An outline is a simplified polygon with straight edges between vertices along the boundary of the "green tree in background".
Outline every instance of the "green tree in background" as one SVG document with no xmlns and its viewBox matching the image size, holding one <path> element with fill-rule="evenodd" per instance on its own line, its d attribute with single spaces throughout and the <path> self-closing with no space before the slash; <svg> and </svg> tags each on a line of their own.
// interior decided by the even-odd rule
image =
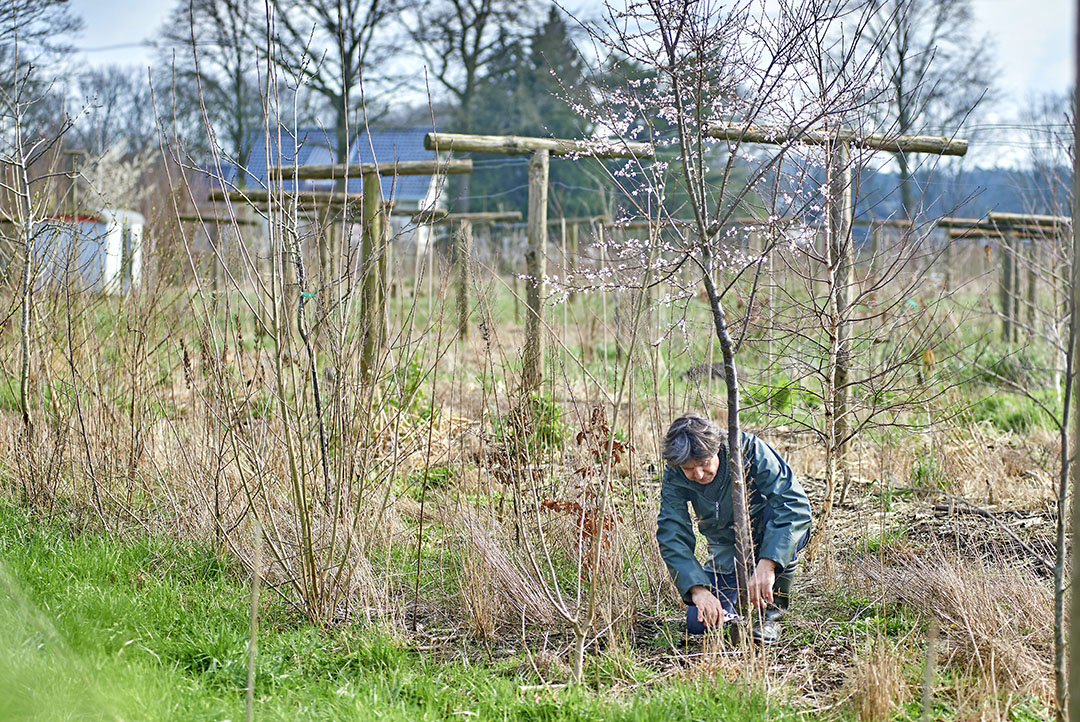
<svg viewBox="0 0 1080 722">
<path fill-rule="evenodd" d="M 574 43 L 563 14 L 553 4 L 543 21 L 523 39 L 504 34 L 498 40 L 497 51 L 477 95 L 473 124 L 474 133 L 570 138 L 582 138 L 590 135 L 592 128 L 570 105 L 580 99 L 585 102 L 589 94 L 584 62 Z M 527 158 L 484 155 L 474 157 L 475 170 L 470 185 L 471 208 L 475 210 L 527 210 Z M 594 161 L 556 161 L 551 164 L 549 197 L 554 213 L 566 216 L 594 215 L 601 212 L 609 191 L 604 170 Z"/>
</svg>

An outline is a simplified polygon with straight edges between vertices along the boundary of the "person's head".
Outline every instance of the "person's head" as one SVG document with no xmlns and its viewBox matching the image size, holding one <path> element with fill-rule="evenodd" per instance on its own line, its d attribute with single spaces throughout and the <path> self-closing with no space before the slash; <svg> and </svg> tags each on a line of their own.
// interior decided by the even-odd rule
<svg viewBox="0 0 1080 722">
<path fill-rule="evenodd" d="M 722 433 L 717 425 L 705 418 L 698 416 L 689 415 L 677 419 L 670 425 L 665 437 L 662 452 L 663 458 L 669 465 L 681 469 L 688 479 L 701 483 L 710 483 L 715 475 L 719 465 L 718 453 L 723 443 Z"/>
</svg>

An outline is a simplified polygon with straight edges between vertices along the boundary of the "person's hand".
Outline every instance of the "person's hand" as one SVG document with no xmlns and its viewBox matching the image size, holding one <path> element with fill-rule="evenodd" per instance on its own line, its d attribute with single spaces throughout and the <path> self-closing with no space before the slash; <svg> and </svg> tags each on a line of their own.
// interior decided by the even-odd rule
<svg viewBox="0 0 1080 722">
<path fill-rule="evenodd" d="M 764 558 L 759 560 L 748 583 L 748 600 L 753 607 L 761 609 L 774 602 L 773 589 L 775 578 L 776 561 Z"/>
<path fill-rule="evenodd" d="M 706 586 L 696 585 L 690 589 L 692 602 L 698 611 L 698 620 L 708 627 L 722 628 L 724 620 L 724 612 L 720 601 Z"/>
</svg>

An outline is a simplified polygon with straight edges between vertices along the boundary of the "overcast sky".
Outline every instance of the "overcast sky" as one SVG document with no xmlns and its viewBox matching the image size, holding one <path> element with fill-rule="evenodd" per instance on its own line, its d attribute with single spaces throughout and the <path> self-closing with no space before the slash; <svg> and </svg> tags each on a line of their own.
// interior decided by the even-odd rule
<svg viewBox="0 0 1080 722">
<path fill-rule="evenodd" d="M 994 41 L 1001 73 L 1002 101 L 990 112 L 991 122 L 1002 123 L 1012 121 L 1021 116 L 1021 110 L 1031 99 L 1047 93 L 1063 93 L 1071 86 L 1071 35 L 1074 22 L 1073 4 L 1067 0 L 974 0 L 976 32 L 988 34 Z M 147 44 L 160 30 L 176 0 L 70 0 L 72 8 L 85 19 L 85 31 L 76 43 L 88 64 L 118 63 L 145 66 L 153 60 Z M 586 10 L 593 4 L 600 8 L 600 0 L 571 0 L 568 5 Z"/>
<path fill-rule="evenodd" d="M 1002 81 L 1005 90 L 1019 102 L 1029 93 L 1060 92 L 1070 85 L 1070 40 L 1073 24 L 1073 4 L 1067 0 L 975 0 L 974 7 L 978 29 L 994 38 L 1003 72 Z M 127 63 L 144 65 L 152 61 L 148 49 L 137 45 L 153 38 L 176 3 L 163 0 L 70 0 L 74 10 L 84 18 L 87 27 L 78 43 L 89 63 Z"/>
</svg>

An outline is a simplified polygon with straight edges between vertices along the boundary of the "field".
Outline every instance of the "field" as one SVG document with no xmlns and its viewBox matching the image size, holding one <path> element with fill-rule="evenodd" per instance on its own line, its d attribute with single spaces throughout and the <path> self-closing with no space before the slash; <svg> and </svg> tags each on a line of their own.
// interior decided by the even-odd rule
<svg viewBox="0 0 1080 722">
<path fill-rule="evenodd" d="M 429 261 L 400 254 L 390 262 L 379 297 L 384 336 L 367 356 L 370 323 L 353 267 L 333 281 L 312 271 L 298 325 L 273 258 L 231 259 L 219 293 L 157 269 L 139 292 L 122 299 L 47 288 L 35 293 L 26 416 L 20 399 L 18 297 L 6 297 L 0 357 L 0 542 L 5 586 L 1 717 L 232 719 L 244 712 L 252 578 L 260 580 L 254 715 L 262 719 L 526 719 L 920 719 L 927 698 L 937 719 L 1044 719 L 1053 713 L 1053 572 L 1062 390 L 1056 346 L 1061 289 L 1053 277 L 1033 281 L 1029 322 L 1014 343 L 1000 340 L 995 263 L 980 245 L 958 246 L 944 274 L 940 249 L 899 237 L 875 258 L 864 252 L 856 265 L 849 424 L 855 431 L 838 472 L 830 477 L 828 355 L 818 267 L 797 248 L 775 250 L 764 273 L 732 274 L 726 302 L 739 345 L 743 423 L 786 457 L 808 489 L 820 534 L 805 559 L 781 645 L 756 651 L 719 636 L 686 638 L 681 606 L 654 540 L 660 472 L 659 440 L 670 419 L 690 410 L 724 421 L 725 382 L 710 371 L 719 358 L 705 304 L 688 269 L 644 291 L 607 251 L 583 246 L 571 281 L 563 243 L 550 245 L 541 385 L 523 393 L 520 380 L 527 308 L 513 246 L 493 232 L 478 242 L 468 280 L 468 337 L 459 335 L 455 260 L 444 245 Z M 1049 246 L 1029 258 L 1053 260 Z"/>
</svg>

